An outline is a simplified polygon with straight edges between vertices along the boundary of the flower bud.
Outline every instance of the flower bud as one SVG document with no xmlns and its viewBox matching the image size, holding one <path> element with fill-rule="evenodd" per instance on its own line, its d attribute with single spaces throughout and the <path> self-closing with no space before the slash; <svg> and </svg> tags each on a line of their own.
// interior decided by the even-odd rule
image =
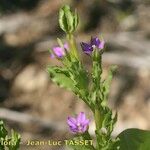
<svg viewBox="0 0 150 150">
<path fill-rule="evenodd" d="M 66 5 L 62 7 L 59 12 L 59 24 L 61 29 L 67 33 L 73 33 L 76 29 L 79 21 L 78 14 L 75 12 L 73 12 L 71 11 L 69 6 L 67 5 Z"/>
</svg>

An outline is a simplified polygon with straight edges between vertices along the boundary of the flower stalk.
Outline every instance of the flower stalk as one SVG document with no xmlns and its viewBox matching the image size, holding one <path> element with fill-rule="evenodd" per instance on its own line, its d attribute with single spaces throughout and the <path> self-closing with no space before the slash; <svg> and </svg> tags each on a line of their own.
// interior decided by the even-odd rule
<svg viewBox="0 0 150 150">
<path fill-rule="evenodd" d="M 69 33 L 68 35 L 67 33 L 67 40 L 69 44 L 71 50 L 71 54 L 78 60 L 79 60 L 79 56 L 78 56 L 76 43 L 75 39 L 73 35 L 74 34 Z"/>
<path fill-rule="evenodd" d="M 92 69 L 91 73 L 86 70 L 79 57 L 79 56 L 75 39 L 74 34 L 73 34 L 78 24 L 77 13 L 74 14 L 68 6 L 64 6 L 60 11 L 59 18 L 59 23 L 62 30 L 66 32 L 66 40 L 68 44 L 68 47 L 61 42 L 61 40 L 58 40 L 60 47 L 56 47 L 53 50 L 57 56 L 57 58 L 61 56 L 61 59 L 58 59 L 65 65 L 62 67 L 49 67 L 48 71 L 53 81 L 59 85 L 59 86 L 64 87 L 72 91 L 81 99 L 86 103 L 89 108 L 93 113 L 96 127 L 95 131 L 96 145 L 85 146 L 85 148 L 82 147 L 83 150 L 100 150 L 111 149 L 114 142 L 112 139 L 111 135 L 116 119 L 112 117 L 112 112 L 107 105 L 109 89 L 110 82 L 112 78 L 113 71 L 111 69 L 110 71 L 108 79 L 104 80 L 103 81 L 101 77 L 102 73 L 102 57 L 104 46 L 104 41 L 99 39 L 98 37 L 92 37 L 89 43 L 81 42 L 81 47 L 84 53 L 91 57 L 92 61 Z M 75 138 L 80 138 L 85 140 L 92 139 L 88 131 L 90 123 L 89 119 L 87 119 L 84 112 L 80 112 L 76 117 L 68 117 L 67 121 L 70 131 L 74 134 Z M 78 147 L 75 146 L 75 149 L 82 149 Z"/>
</svg>

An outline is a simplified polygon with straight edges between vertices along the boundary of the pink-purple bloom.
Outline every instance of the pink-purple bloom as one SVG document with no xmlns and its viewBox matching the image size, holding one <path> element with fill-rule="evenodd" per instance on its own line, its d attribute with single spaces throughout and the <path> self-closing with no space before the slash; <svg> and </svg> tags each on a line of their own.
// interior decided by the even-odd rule
<svg viewBox="0 0 150 150">
<path fill-rule="evenodd" d="M 89 124 L 90 122 L 88 118 L 87 120 L 84 112 L 80 112 L 76 117 L 68 117 L 67 121 L 67 125 L 68 124 L 71 131 L 72 132 L 76 134 L 77 133 L 83 133 L 87 131 L 88 129 Z"/>
<path fill-rule="evenodd" d="M 52 58 L 56 57 L 55 56 L 59 58 L 63 58 L 61 57 L 65 56 L 66 52 L 64 51 L 70 49 L 68 48 L 68 44 L 66 42 L 63 46 L 65 47 L 63 48 L 59 46 L 56 46 L 52 48 L 52 52 L 54 53 L 51 53 L 50 57 L 51 55 L 51 59 Z"/>
<path fill-rule="evenodd" d="M 91 54 L 94 49 L 96 48 L 100 50 L 104 48 L 104 41 L 99 41 L 101 40 L 97 37 L 93 38 L 92 36 L 91 39 L 90 43 L 88 43 L 82 42 L 81 45 L 83 51 L 87 54 Z"/>
</svg>

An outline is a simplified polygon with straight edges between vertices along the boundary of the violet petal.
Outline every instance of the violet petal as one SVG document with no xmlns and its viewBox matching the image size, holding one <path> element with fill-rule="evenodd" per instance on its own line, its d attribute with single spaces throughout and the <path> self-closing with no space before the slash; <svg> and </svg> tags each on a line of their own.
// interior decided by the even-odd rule
<svg viewBox="0 0 150 150">
<path fill-rule="evenodd" d="M 83 123 L 85 120 L 86 119 L 85 114 L 84 112 L 80 112 L 78 116 L 77 117 L 77 123 Z"/>
<path fill-rule="evenodd" d="M 67 43 L 65 43 L 64 46 L 65 49 L 68 50 L 69 50 L 69 47 Z"/>
<path fill-rule="evenodd" d="M 85 53 L 90 54 L 93 50 L 92 46 L 89 44 L 82 42 L 81 45 L 82 49 Z"/>
<path fill-rule="evenodd" d="M 84 125 L 89 125 L 90 121 L 91 120 L 88 119 L 84 120 L 85 121 L 81 124 Z"/>
<path fill-rule="evenodd" d="M 56 55 L 58 57 L 63 57 L 64 55 L 64 50 L 60 47 L 55 47 L 54 46 L 53 51 Z"/>
<path fill-rule="evenodd" d="M 92 36 L 91 40 L 91 44 L 92 46 L 96 45 L 94 46 L 99 47 L 100 43 L 101 43 L 99 39 L 97 37 L 93 38 Z"/>
<path fill-rule="evenodd" d="M 103 41 L 101 41 L 98 47 L 99 49 L 103 49 L 104 47 L 105 42 Z"/>
<path fill-rule="evenodd" d="M 70 127 L 72 127 L 76 128 L 76 119 L 72 117 L 68 117 L 67 122 Z"/>
</svg>

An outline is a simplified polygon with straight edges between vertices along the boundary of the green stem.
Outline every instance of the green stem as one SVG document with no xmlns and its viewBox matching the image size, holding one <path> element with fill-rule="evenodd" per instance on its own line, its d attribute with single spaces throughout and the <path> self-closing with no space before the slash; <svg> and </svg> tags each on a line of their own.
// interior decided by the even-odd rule
<svg viewBox="0 0 150 150">
<path fill-rule="evenodd" d="M 96 142 L 97 140 L 96 148 L 99 150 L 101 150 L 102 147 L 101 147 L 100 143 L 99 143 L 101 139 L 100 134 L 99 134 L 102 127 L 103 118 L 104 118 L 103 114 L 103 110 L 101 106 L 102 99 L 101 94 L 101 82 L 102 66 L 102 57 L 98 50 L 96 48 L 93 53 L 92 60 L 93 58 L 93 67 L 92 71 L 93 81 L 93 91 L 95 91 L 94 101 L 95 103 L 95 107 L 94 114 L 96 130 L 95 132 L 96 134 Z"/>
<path fill-rule="evenodd" d="M 96 48 L 93 53 L 92 59 L 93 59 L 92 73 L 93 83 L 93 91 L 94 91 L 96 92 L 95 103 L 96 101 L 97 100 L 101 98 L 100 96 L 101 88 L 100 86 L 101 82 L 102 66 L 102 57 L 98 50 Z"/>
<path fill-rule="evenodd" d="M 95 91 L 95 95 L 96 94 L 94 98 L 95 103 L 95 107 L 94 114 L 96 126 L 97 131 L 99 131 L 101 129 L 103 116 L 101 115 L 103 115 L 102 112 L 101 101 L 102 103 L 101 94 L 101 85 L 100 87 L 101 82 L 102 66 L 102 57 L 97 49 L 96 48 L 93 54 L 93 72 L 92 70 L 93 74 L 93 91 Z"/>
<path fill-rule="evenodd" d="M 102 113 L 99 112 L 101 111 L 96 108 L 95 111 L 95 115 L 94 113 L 95 120 L 96 130 L 99 131 L 102 127 L 102 122 L 103 118 Z"/>
<path fill-rule="evenodd" d="M 103 118 L 103 114 L 100 112 L 103 110 L 99 110 L 101 109 L 96 108 L 94 114 L 95 121 L 96 131 L 95 129 L 96 137 L 96 142 L 97 140 L 96 144 L 96 148 L 99 150 L 101 150 L 102 147 L 101 146 L 99 143 L 101 139 L 100 134 L 99 134 L 102 127 Z"/>
<path fill-rule="evenodd" d="M 92 139 L 88 131 L 83 134 L 82 135 L 83 139 L 86 140 L 92 140 Z M 93 144 L 91 145 L 87 145 L 89 146 L 91 150 L 96 150 Z"/>
<path fill-rule="evenodd" d="M 74 57 L 75 55 L 75 58 L 79 60 L 79 56 L 78 56 L 76 43 L 73 35 L 69 33 L 67 35 L 67 39 L 70 47 L 71 49 L 71 53 Z"/>
</svg>

